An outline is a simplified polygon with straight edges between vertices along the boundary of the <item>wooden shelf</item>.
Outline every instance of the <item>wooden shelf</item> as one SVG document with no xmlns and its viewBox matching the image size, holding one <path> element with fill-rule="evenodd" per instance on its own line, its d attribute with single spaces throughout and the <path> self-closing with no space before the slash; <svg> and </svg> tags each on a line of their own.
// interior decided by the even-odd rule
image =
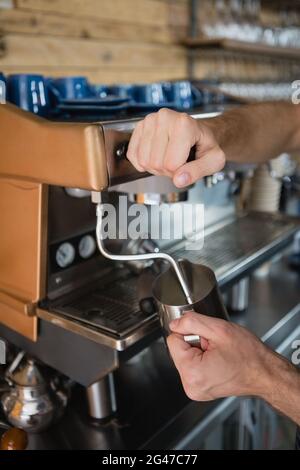
<svg viewBox="0 0 300 470">
<path fill-rule="evenodd" d="M 246 53 L 261 55 L 265 55 L 271 57 L 276 57 L 284 59 L 300 59 L 300 48 L 294 48 L 278 47 L 255 43 L 240 41 L 231 39 L 221 38 L 217 38 L 213 39 L 202 37 L 197 38 L 186 38 L 181 43 L 187 47 L 195 49 L 199 48 L 217 48 L 229 51 L 232 51 Z"/>
</svg>

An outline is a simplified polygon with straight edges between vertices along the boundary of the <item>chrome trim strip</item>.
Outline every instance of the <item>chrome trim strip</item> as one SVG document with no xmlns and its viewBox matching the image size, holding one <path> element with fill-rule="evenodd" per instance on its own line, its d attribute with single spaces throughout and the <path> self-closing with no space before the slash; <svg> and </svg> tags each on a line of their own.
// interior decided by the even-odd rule
<svg viewBox="0 0 300 470">
<path fill-rule="evenodd" d="M 104 333 L 102 331 L 91 326 L 87 326 L 73 319 L 71 320 L 60 314 L 56 314 L 42 309 L 38 309 L 37 314 L 39 318 L 49 322 L 54 325 L 60 327 L 103 345 L 114 349 L 118 351 L 122 351 L 136 343 L 147 335 L 157 331 L 159 325 L 159 321 L 157 317 L 150 319 L 141 326 L 124 337 L 122 338 L 115 338 Z"/>
<path fill-rule="evenodd" d="M 300 303 L 299 303 L 275 325 L 261 338 L 263 342 L 265 342 L 269 340 L 275 333 L 279 331 L 279 329 L 283 326 L 295 316 L 300 312 Z"/>
<path fill-rule="evenodd" d="M 276 347 L 276 352 L 282 355 L 284 355 L 284 354 L 287 349 L 291 344 L 293 341 L 300 338 L 300 325 L 296 330 L 283 341 L 277 349 Z"/>
<path fill-rule="evenodd" d="M 182 450 L 188 447 L 193 439 L 199 439 L 199 435 L 204 432 L 207 433 L 210 428 L 214 427 L 216 423 L 222 421 L 238 407 L 240 398 L 236 397 L 224 398 L 221 403 L 214 408 L 207 416 L 202 418 L 198 425 L 194 427 L 190 433 L 185 437 L 180 440 L 171 450 Z M 220 416 L 222 416 L 222 420 L 220 420 Z"/>
<path fill-rule="evenodd" d="M 124 132 L 132 131 L 135 127 L 138 122 L 144 119 L 144 115 L 143 117 L 127 119 L 115 121 L 105 121 L 100 123 L 104 129 L 112 129 Z M 228 109 L 224 107 L 215 111 L 200 113 L 202 112 L 188 113 L 191 117 L 197 120 L 204 119 L 208 119 L 216 117 L 222 114 Z"/>
</svg>

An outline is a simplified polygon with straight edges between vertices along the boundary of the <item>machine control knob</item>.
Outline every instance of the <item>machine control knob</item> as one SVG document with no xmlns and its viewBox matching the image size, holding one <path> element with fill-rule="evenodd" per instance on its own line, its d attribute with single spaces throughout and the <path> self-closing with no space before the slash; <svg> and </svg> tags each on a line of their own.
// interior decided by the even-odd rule
<svg viewBox="0 0 300 470">
<path fill-rule="evenodd" d="M 124 159 L 127 159 L 127 154 L 129 143 L 129 141 L 125 141 L 121 143 L 120 143 L 115 150 L 115 155 L 117 160 L 120 161 Z"/>
<path fill-rule="evenodd" d="M 127 154 L 129 143 L 129 141 L 126 141 L 119 143 L 115 150 L 115 155 L 117 160 L 119 161 L 127 158 Z M 190 162 L 195 160 L 196 156 L 196 146 L 195 146 L 191 148 L 189 156 L 187 160 L 187 162 Z"/>
</svg>

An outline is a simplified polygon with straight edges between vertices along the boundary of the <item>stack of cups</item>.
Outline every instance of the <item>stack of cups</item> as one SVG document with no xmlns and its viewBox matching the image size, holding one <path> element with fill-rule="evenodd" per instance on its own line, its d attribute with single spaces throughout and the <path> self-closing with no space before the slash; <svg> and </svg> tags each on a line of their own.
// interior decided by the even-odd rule
<svg viewBox="0 0 300 470">
<path fill-rule="evenodd" d="M 253 211 L 266 212 L 277 212 L 279 208 L 282 185 L 281 179 L 274 178 L 271 174 L 267 165 L 262 165 L 256 169 L 253 177 L 251 190 L 249 204 L 249 209 Z"/>
</svg>

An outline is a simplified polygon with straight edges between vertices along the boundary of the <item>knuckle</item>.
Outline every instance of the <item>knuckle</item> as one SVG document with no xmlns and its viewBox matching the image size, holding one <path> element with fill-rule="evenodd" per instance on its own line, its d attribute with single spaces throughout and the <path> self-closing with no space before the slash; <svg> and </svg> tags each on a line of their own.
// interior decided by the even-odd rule
<svg viewBox="0 0 300 470">
<path fill-rule="evenodd" d="M 170 115 L 171 117 L 171 111 L 169 109 L 165 108 L 161 108 L 157 113 L 157 115 L 159 119 L 164 119 L 162 120 L 167 119 Z"/>
<path fill-rule="evenodd" d="M 156 120 L 156 115 L 155 113 L 151 113 L 147 115 L 144 119 L 145 124 L 148 125 L 152 125 Z"/>
<path fill-rule="evenodd" d="M 139 163 L 135 165 L 136 169 L 140 172 L 145 172 L 148 170 L 141 164 Z"/>
<path fill-rule="evenodd" d="M 199 401 L 199 396 L 198 392 L 193 389 L 185 388 L 184 386 L 185 392 L 186 394 L 189 399 L 193 401 Z"/>
<path fill-rule="evenodd" d="M 128 149 L 126 156 L 127 159 L 131 161 L 133 161 L 131 160 L 135 157 L 133 157 L 133 153 L 132 150 Z"/>
<path fill-rule="evenodd" d="M 130 149 L 128 149 L 126 156 L 126 157 L 133 165 L 137 160 L 138 162 L 138 156 L 137 151 L 134 151 Z"/>
<path fill-rule="evenodd" d="M 199 394 L 199 383 L 195 374 L 189 374 L 184 378 L 183 382 L 183 386 L 186 394 L 191 400 L 193 400 L 197 401 Z"/>
<path fill-rule="evenodd" d="M 145 156 L 145 152 L 143 152 L 142 146 L 139 146 L 137 153 L 137 161 L 141 168 L 146 169 L 147 163 L 148 165 L 146 154 Z"/>
<path fill-rule="evenodd" d="M 142 156 L 139 157 L 138 162 L 139 167 L 144 171 L 150 171 L 150 170 L 146 157 L 142 155 Z"/>
<path fill-rule="evenodd" d="M 191 330 L 191 333 L 195 325 L 196 320 L 193 314 L 191 313 L 185 313 L 181 320 L 181 324 L 188 330 Z"/>
<path fill-rule="evenodd" d="M 167 159 L 164 163 L 163 167 L 164 167 L 165 170 L 171 173 L 175 172 L 176 171 L 178 166 L 177 165 L 173 160 L 169 159 Z"/>
<path fill-rule="evenodd" d="M 151 159 L 150 157 L 151 163 L 150 162 L 151 170 L 152 170 L 159 173 L 163 171 L 163 170 L 162 166 L 160 162 L 156 162 L 152 160 Z"/>
<path fill-rule="evenodd" d="M 145 171 L 144 165 L 137 159 L 135 159 L 131 162 L 136 169 L 141 172 Z"/>
<path fill-rule="evenodd" d="M 191 120 L 190 116 L 186 113 L 179 113 L 177 121 L 178 122 L 178 126 L 183 129 L 189 128 L 190 124 L 191 124 Z"/>
<path fill-rule="evenodd" d="M 137 133 L 137 132 L 142 130 L 144 125 L 144 122 L 143 121 L 139 121 L 136 125 L 134 130 L 133 135 Z"/>
<path fill-rule="evenodd" d="M 223 338 L 227 338 L 231 336 L 233 331 L 233 327 L 232 326 L 229 322 L 225 321 L 222 321 L 219 326 L 219 331 Z"/>
<path fill-rule="evenodd" d="M 201 390 L 198 389 L 200 388 L 189 388 L 184 390 L 188 398 L 193 401 L 201 401 L 202 396 L 201 394 Z"/>
<path fill-rule="evenodd" d="M 181 112 L 180 114 L 179 112 L 179 119 L 180 119 L 184 122 L 188 120 L 190 120 L 190 116 L 185 112 Z"/>
</svg>

